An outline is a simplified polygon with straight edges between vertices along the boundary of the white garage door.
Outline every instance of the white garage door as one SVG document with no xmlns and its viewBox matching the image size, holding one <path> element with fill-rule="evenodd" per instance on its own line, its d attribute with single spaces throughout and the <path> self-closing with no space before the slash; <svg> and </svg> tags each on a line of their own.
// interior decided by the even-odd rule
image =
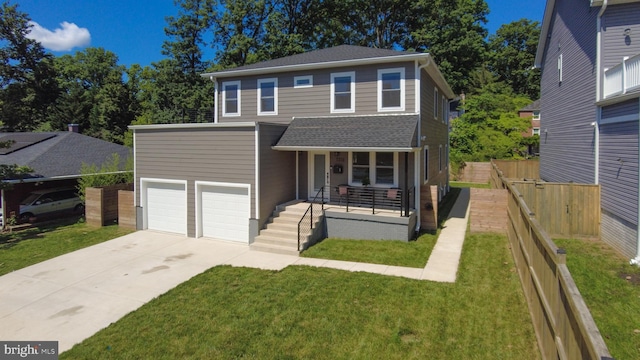
<svg viewBox="0 0 640 360">
<path fill-rule="evenodd" d="M 250 204 L 248 187 L 238 187 L 211 185 L 204 185 L 200 187 L 201 191 L 201 202 L 202 236 L 245 243 L 248 243 L 249 229 Z"/>
<path fill-rule="evenodd" d="M 148 229 L 186 234 L 186 196 L 185 185 L 182 183 L 147 183 L 146 196 L 147 226 Z"/>
</svg>

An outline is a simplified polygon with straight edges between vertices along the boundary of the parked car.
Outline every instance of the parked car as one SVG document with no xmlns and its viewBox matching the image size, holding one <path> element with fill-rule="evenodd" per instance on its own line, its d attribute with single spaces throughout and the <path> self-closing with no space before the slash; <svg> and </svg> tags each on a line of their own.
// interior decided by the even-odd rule
<svg viewBox="0 0 640 360">
<path fill-rule="evenodd" d="M 19 220 L 22 222 L 28 221 L 30 218 L 57 212 L 70 211 L 80 214 L 84 212 L 84 205 L 79 197 L 75 188 L 59 188 L 55 189 L 39 190 L 33 192 L 20 203 L 20 213 Z"/>
</svg>

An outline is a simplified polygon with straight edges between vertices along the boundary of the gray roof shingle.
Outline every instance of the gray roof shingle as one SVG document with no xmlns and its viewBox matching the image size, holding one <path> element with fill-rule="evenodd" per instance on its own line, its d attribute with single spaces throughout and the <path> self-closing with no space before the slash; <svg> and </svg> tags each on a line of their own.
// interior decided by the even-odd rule
<svg viewBox="0 0 640 360">
<path fill-rule="evenodd" d="M 294 118 L 285 132 L 274 148 L 281 150 L 297 148 L 319 148 L 342 149 L 361 148 L 392 149 L 408 149 L 417 147 L 417 135 L 418 115 L 414 114 L 404 115 L 391 115 L 318 117 L 300 118 Z"/>
<path fill-rule="evenodd" d="M 292 66 L 296 65 L 317 64 L 342 61 L 388 57 L 395 56 L 420 55 L 420 53 L 399 51 L 350 45 L 341 45 L 339 46 L 316 50 L 272 60 L 265 61 L 249 65 L 224 70 L 213 73 L 217 76 L 230 72 Z"/>
<path fill-rule="evenodd" d="M 31 167 L 34 171 L 33 176 L 48 178 L 54 177 L 79 175 L 83 163 L 90 165 L 95 165 L 99 167 L 116 152 L 120 157 L 120 164 L 123 168 L 131 151 L 127 146 L 120 145 L 72 132 L 51 132 L 47 133 L 0 133 L 0 141 L 14 140 L 17 144 L 33 139 L 35 134 L 42 134 L 41 138 L 47 138 L 38 142 L 17 149 L 0 156 L 0 164 L 9 165 L 16 164 Z"/>
<path fill-rule="evenodd" d="M 539 98 L 532 103 L 520 109 L 519 111 L 532 111 L 536 110 L 536 111 L 540 110 L 540 108 L 541 102 Z"/>
</svg>

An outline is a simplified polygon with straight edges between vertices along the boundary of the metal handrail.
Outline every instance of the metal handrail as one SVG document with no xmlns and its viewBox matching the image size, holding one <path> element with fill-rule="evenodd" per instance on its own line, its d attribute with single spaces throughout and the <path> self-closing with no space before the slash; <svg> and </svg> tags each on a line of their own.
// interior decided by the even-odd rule
<svg viewBox="0 0 640 360">
<path fill-rule="evenodd" d="M 397 188 L 389 188 L 367 187 L 343 185 L 337 185 L 336 190 L 339 194 L 341 186 L 347 189 L 344 195 L 346 210 L 348 213 L 350 206 L 364 205 L 372 209 L 372 213 L 375 214 L 376 209 L 400 209 L 400 216 L 407 217 L 409 216 L 411 202 L 413 198 L 415 187 L 411 187 L 406 190 Z M 389 197 L 389 191 L 396 191 L 395 197 Z"/>
<path fill-rule="evenodd" d="M 309 220 L 309 229 L 311 234 L 313 227 L 314 222 L 313 209 L 313 205 L 316 203 L 319 196 L 322 200 L 320 202 L 322 211 L 324 211 L 324 185 L 316 194 L 309 206 L 302 217 L 298 223 L 298 251 L 301 251 L 301 233 L 302 225 L 308 213 L 310 215 Z"/>
</svg>

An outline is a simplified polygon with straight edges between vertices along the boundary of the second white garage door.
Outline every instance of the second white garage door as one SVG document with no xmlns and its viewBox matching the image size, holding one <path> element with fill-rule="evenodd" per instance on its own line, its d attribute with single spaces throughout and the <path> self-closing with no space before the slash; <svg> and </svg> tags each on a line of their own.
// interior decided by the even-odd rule
<svg viewBox="0 0 640 360">
<path fill-rule="evenodd" d="M 249 187 L 243 185 L 237 186 L 202 184 L 198 184 L 197 187 L 199 193 L 202 236 L 225 240 L 235 241 L 244 243 L 248 243 L 249 233 L 250 204 Z"/>
</svg>

